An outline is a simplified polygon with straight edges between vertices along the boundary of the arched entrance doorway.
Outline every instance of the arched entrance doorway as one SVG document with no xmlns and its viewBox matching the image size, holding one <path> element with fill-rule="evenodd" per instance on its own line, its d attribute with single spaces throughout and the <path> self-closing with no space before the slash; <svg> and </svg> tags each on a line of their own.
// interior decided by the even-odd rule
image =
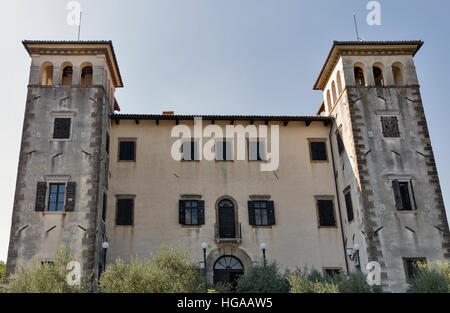
<svg viewBox="0 0 450 313">
<path fill-rule="evenodd" d="M 224 199 L 219 202 L 218 207 L 219 230 L 219 234 L 220 238 L 236 238 L 236 226 L 235 213 L 235 209 L 234 205 L 232 201 L 228 199 Z"/>
<path fill-rule="evenodd" d="M 244 272 L 244 267 L 241 261 L 235 257 L 231 256 L 223 256 L 217 260 L 214 266 L 214 281 L 213 279 L 214 284 L 221 283 L 230 283 L 233 287 L 236 287 L 236 283 L 238 279 Z"/>
</svg>

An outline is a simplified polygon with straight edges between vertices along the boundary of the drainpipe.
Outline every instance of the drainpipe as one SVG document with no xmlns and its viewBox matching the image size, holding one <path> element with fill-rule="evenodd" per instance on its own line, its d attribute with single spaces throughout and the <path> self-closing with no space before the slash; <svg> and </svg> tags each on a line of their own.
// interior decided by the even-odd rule
<svg viewBox="0 0 450 313">
<path fill-rule="evenodd" d="M 342 217 L 341 212 L 340 199 L 337 180 L 336 173 L 333 144 L 332 138 L 332 134 L 335 123 L 335 118 L 331 117 L 332 119 L 329 136 L 330 146 L 332 159 L 333 171 L 333 176 L 334 180 L 337 199 L 337 205 L 339 214 L 339 218 L 341 227 L 341 235 L 343 244 L 344 256 L 346 266 L 346 270 L 348 274 L 349 272 L 349 267 L 347 257 L 344 231 L 343 228 Z"/>
</svg>

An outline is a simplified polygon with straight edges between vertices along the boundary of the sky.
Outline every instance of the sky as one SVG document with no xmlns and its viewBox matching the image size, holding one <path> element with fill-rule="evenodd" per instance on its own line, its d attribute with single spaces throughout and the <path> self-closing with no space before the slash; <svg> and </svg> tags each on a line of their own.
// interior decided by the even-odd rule
<svg viewBox="0 0 450 313">
<path fill-rule="evenodd" d="M 211 114 L 314 115 L 322 100 L 321 92 L 311 90 L 334 40 L 356 40 L 353 16 L 356 12 L 360 36 L 366 40 L 425 40 L 425 45 L 415 58 L 422 96 L 448 214 L 450 210 L 450 165 L 444 160 L 450 153 L 448 122 L 450 103 L 448 99 L 450 64 L 448 60 L 450 24 L 450 0 L 421 1 L 415 0 L 378 1 L 381 6 L 381 25 L 370 26 L 365 18 L 371 11 L 367 9 L 368 0 L 151 0 L 120 1 L 116 0 L 80 0 L 83 16 L 81 30 L 81 40 L 113 40 L 125 87 L 117 90 L 116 97 L 124 113 L 160 113 L 171 109 L 177 114 Z M 67 24 L 68 7 L 69 0 L 0 0 L 0 91 L 3 116 L 0 126 L 0 138 L 3 148 L 0 165 L 0 260 L 6 261 L 27 87 L 30 59 L 20 42 L 25 39 L 46 40 L 76 40 L 78 27 Z"/>
</svg>

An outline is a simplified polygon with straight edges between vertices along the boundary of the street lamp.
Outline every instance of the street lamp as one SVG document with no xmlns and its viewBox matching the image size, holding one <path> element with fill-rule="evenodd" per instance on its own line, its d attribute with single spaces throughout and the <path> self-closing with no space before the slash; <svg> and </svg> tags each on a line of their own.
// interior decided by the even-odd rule
<svg viewBox="0 0 450 313">
<path fill-rule="evenodd" d="M 359 271 L 361 271 L 360 256 L 359 252 L 360 250 L 360 246 L 359 244 L 355 244 L 353 248 L 348 248 L 347 250 L 347 254 L 350 260 L 354 262 Z"/>
<path fill-rule="evenodd" d="M 260 246 L 261 250 L 262 248 L 263 256 L 264 268 L 266 265 L 266 253 L 267 247 L 266 243 L 262 243 Z"/>
<path fill-rule="evenodd" d="M 203 249 L 204 265 L 204 270 L 203 268 L 205 279 L 206 277 L 206 252 L 209 246 L 208 245 L 206 242 L 203 242 L 201 245 L 202 249 Z"/>
</svg>

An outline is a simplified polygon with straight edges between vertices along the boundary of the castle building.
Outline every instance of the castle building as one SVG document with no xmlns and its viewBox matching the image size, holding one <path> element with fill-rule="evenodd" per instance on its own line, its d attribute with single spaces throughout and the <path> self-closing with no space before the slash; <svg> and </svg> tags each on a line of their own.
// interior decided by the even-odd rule
<svg viewBox="0 0 450 313">
<path fill-rule="evenodd" d="M 330 275 L 340 272 L 367 271 L 367 264 L 376 261 L 381 267 L 381 286 L 387 292 L 403 292 L 414 273 L 414 263 L 448 260 L 450 256 L 449 229 L 413 58 L 422 46 L 422 41 L 334 42 L 314 88 L 323 92 L 324 100 L 315 116 L 176 115 L 172 113 L 139 115 L 122 114 L 113 93 L 123 84 L 112 43 L 108 41 L 23 41 L 24 46 L 32 58 L 6 272 L 12 273 L 18 265 L 33 261 L 51 262 L 59 243 L 67 244 L 82 261 L 83 274 L 99 278 L 106 265 L 120 258 L 128 261 L 133 256 L 147 257 L 165 245 L 177 245 L 191 255 L 212 282 L 230 282 L 263 257 L 263 250 L 268 261 L 277 260 L 283 268 L 314 268 Z M 205 263 L 202 242 L 207 244 Z"/>
</svg>

